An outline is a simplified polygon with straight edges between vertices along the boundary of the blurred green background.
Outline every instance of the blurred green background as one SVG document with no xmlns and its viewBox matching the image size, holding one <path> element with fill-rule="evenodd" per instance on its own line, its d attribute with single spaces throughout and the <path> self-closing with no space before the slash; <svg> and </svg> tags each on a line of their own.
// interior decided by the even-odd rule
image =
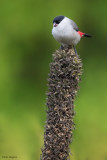
<svg viewBox="0 0 107 160">
<path fill-rule="evenodd" d="M 5 159 L 3 156 L 16 156 L 18 160 L 39 160 L 40 155 L 43 144 L 44 127 L 46 116 L 45 109 L 46 98 L 45 94 L 47 90 L 47 81 L 49 70 L 49 64 L 52 59 L 52 53 L 59 48 L 59 44 L 54 40 L 51 34 L 52 24 L 53 18 L 58 15 L 64 15 L 74 20 L 80 28 L 80 30 L 93 35 L 92 39 L 83 38 L 77 47 L 77 51 L 83 62 L 84 71 L 80 85 L 80 90 L 75 102 L 75 108 L 76 114 L 75 118 L 76 128 L 74 132 L 73 141 L 71 147 L 72 156 L 71 157 L 72 160 L 107 160 L 107 1 L 95 0 L 97 1 L 89 0 L 91 1 L 81 0 L 65 0 L 59 1 L 45 0 L 47 1 L 39 0 L 20 0 L 16 1 L 12 0 L 1 0 L 0 3 L 0 160 Z"/>
</svg>

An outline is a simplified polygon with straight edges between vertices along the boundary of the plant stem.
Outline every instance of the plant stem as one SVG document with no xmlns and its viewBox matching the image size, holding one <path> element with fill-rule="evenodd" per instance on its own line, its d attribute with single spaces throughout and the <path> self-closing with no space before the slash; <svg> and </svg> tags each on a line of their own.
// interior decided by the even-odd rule
<svg viewBox="0 0 107 160">
<path fill-rule="evenodd" d="M 80 82 L 80 78 L 82 73 L 82 65 L 81 60 L 77 54 L 75 54 L 74 48 L 70 49 L 58 50 L 53 54 L 53 60 L 51 64 L 50 65 L 50 72 L 48 82 L 49 89 L 48 90 L 47 97 L 48 95 L 47 102 L 48 109 L 47 113 L 47 117 L 44 136 L 44 146 L 42 149 L 42 154 L 41 159 L 44 160 L 67 160 L 69 156 L 70 151 L 69 146 L 72 139 L 72 132 L 74 128 L 74 119 L 73 121 L 74 113 L 74 99 L 76 95 L 78 88 L 78 83 Z"/>
</svg>

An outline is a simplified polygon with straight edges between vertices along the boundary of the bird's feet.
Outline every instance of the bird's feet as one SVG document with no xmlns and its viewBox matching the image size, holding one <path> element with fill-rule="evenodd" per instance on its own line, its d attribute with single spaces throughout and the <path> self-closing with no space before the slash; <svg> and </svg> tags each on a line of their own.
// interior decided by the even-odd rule
<svg viewBox="0 0 107 160">
<path fill-rule="evenodd" d="M 62 50 L 64 50 L 65 49 L 63 45 L 61 45 L 60 48 Z"/>
<path fill-rule="evenodd" d="M 72 46 L 70 45 L 61 45 L 60 49 L 65 50 L 63 49 L 68 49 L 68 50 L 72 48 Z"/>
<path fill-rule="evenodd" d="M 61 45 L 60 48 L 61 50 L 65 50 L 64 49 L 68 51 L 70 49 L 74 48 L 75 54 L 78 55 L 77 52 L 76 48 L 74 47 L 76 46 L 68 45 L 65 46 Z"/>
<path fill-rule="evenodd" d="M 75 54 L 78 55 L 76 48 L 74 47 Z"/>
</svg>

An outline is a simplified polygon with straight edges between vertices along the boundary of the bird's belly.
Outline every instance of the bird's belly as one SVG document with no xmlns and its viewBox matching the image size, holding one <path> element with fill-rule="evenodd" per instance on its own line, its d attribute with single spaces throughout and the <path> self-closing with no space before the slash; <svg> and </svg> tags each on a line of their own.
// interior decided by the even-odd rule
<svg viewBox="0 0 107 160">
<path fill-rule="evenodd" d="M 65 33 L 62 29 L 62 31 L 55 31 L 57 30 L 54 31 L 53 29 L 52 33 L 55 39 L 55 40 L 64 45 L 64 44 L 67 45 L 65 44 L 70 45 L 75 45 L 80 41 L 80 37 L 76 31 L 70 31 L 72 32 L 66 31 Z"/>
</svg>

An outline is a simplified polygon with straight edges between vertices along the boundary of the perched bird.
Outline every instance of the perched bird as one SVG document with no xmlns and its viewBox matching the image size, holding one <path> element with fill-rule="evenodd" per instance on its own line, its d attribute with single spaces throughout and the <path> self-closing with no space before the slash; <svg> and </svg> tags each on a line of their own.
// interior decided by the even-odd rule
<svg viewBox="0 0 107 160">
<path fill-rule="evenodd" d="M 61 46 L 63 49 L 66 45 L 67 47 L 70 46 L 74 46 L 80 41 L 81 37 L 91 37 L 91 35 L 84 33 L 79 31 L 78 27 L 74 21 L 64 16 L 58 16 L 54 18 L 53 21 L 53 25 L 52 34 L 56 41 L 58 41 L 61 45 Z"/>
</svg>

